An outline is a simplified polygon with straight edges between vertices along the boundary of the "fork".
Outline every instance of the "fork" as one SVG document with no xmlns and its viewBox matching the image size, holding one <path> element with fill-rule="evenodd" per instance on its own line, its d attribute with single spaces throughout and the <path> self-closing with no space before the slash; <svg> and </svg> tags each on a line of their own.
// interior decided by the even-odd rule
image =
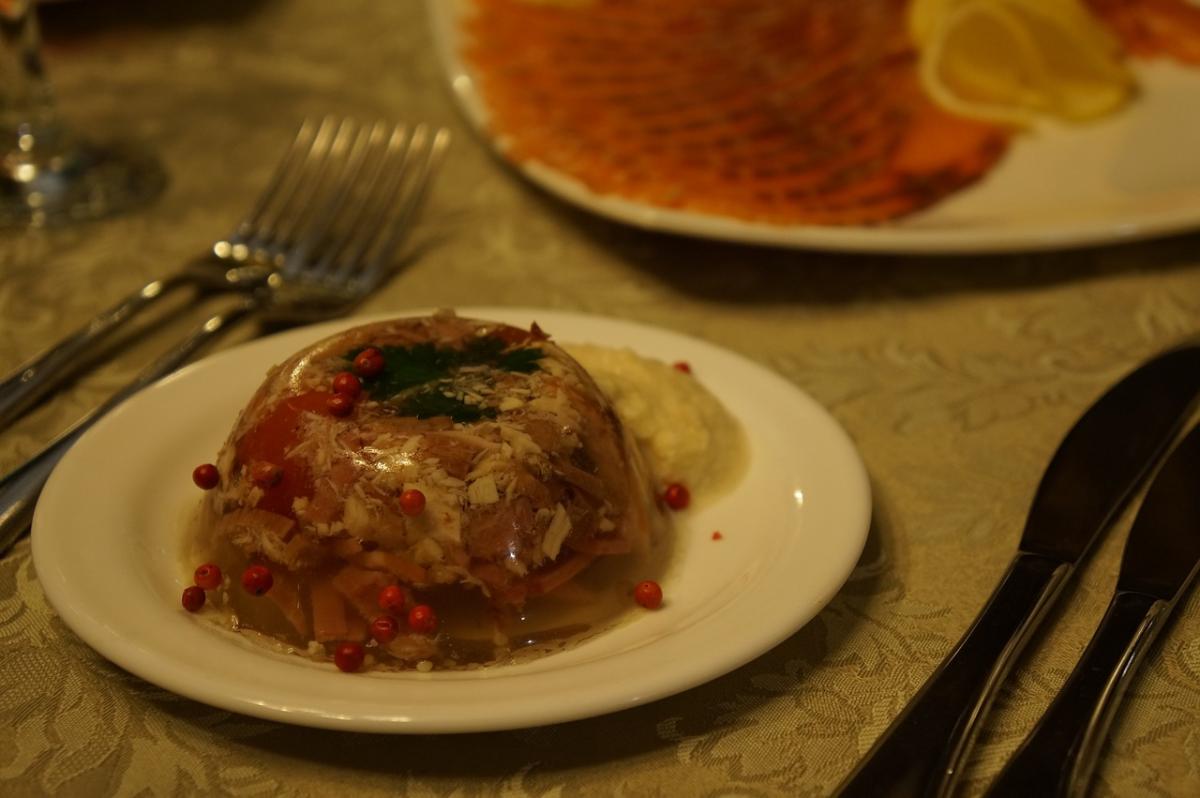
<svg viewBox="0 0 1200 798">
<path fill-rule="evenodd" d="M 241 298 L 234 306 L 208 319 L 103 404 L 90 412 L 19 468 L 0 480 L 0 556 L 28 529 L 36 499 L 55 465 L 72 445 L 96 421 L 137 391 L 177 369 L 195 352 L 229 326 L 256 312 L 273 325 L 294 325 L 337 316 L 355 306 L 391 275 L 391 259 L 409 231 L 450 141 L 450 133 L 443 128 L 432 133 L 424 124 L 412 129 L 379 123 L 358 131 L 348 155 L 337 164 L 334 175 L 326 175 L 330 161 L 317 154 L 304 161 L 302 184 L 316 196 L 321 187 L 326 189 L 296 230 L 295 244 L 286 251 L 278 268 L 257 290 Z"/>
<path fill-rule="evenodd" d="M 301 189 L 312 188 L 314 176 L 343 156 L 356 132 L 354 122 L 327 117 L 319 122 L 309 119 L 302 124 L 248 214 L 229 235 L 214 242 L 209 252 L 187 263 L 180 272 L 147 283 L 50 348 L 16 368 L 0 382 L 0 430 L 5 428 L 58 386 L 93 362 L 99 345 L 125 323 L 179 288 L 190 286 L 202 292 L 252 292 L 262 287 L 275 269 L 282 265 L 289 250 L 294 246 L 306 212 L 310 212 L 314 197 Z"/>
</svg>

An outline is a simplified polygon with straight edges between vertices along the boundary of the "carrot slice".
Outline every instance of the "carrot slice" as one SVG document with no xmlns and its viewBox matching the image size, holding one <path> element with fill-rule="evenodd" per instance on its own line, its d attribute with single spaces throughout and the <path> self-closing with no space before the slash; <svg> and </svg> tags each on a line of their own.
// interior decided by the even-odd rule
<svg viewBox="0 0 1200 798">
<path fill-rule="evenodd" d="M 405 557 L 393 553 L 382 551 L 373 551 L 359 553 L 350 558 L 351 562 L 365 568 L 390 573 L 403 582 L 415 585 L 426 584 L 428 580 L 428 573 L 426 569 Z"/>
<path fill-rule="evenodd" d="M 292 625 L 301 639 L 309 639 L 309 625 L 302 606 L 297 583 L 294 577 L 278 568 L 274 576 L 272 588 L 265 594 L 279 609 L 284 618 Z"/>
<path fill-rule="evenodd" d="M 392 581 L 383 572 L 350 566 L 345 566 L 336 573 L 331 580 L 333 585 L 360 615 L 369 618 L 380 613 L 378 599 L 380 591 Z"/>
<path fill-rule="evenodd" d="M 348 631 L 345 602 L 342 596 L 327 578 L 313 581 L 310 585 L 310 599 L 313 617 L 314 637 L 318 642 L 327 642 L 345 639 Z"/>
<path fill-rule="evenodd" d="M 528 595 L 533 596 L 549 593 L 568 582 L 581 572 L 595 559 L 590 555 L 576 553 L 558 562 L 549 568 L 538 572 L 525 579 Z"/>
</svg>

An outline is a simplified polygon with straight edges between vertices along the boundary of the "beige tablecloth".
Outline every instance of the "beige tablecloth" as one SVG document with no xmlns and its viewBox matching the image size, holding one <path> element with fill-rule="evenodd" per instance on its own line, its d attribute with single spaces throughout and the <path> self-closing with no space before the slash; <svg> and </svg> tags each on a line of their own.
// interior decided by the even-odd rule
<svg viewBox="0 0 1200 798">
<path fill-rule="evenodd" d="M 1037 479 L 1066 428 L 1106 385 L 1144 358 L 1200 329 L 1200 236 L 1065 253 L 966 258 L 864 257 L 757 249 L 639 232 L 569 209 L 520 180 L 467 131 L 442 83 L 419 3 L 279 0 L 167 3 L 100 0 L 45 8 L 49 67 L 69 117 L 90 135 L 134 134 L 160 155 L 171 178 L 166 194 L 142 212 L 55 232 L 0 234 L 0 369 L 8 369 L 134 286 L 198 253 L 241 214 L 301 117 L 330 112 L 446 123 L 458 137 L 420 233 L 432 248 L 361 309 L 364 313 L 483 303 L 588 311 L 648 322 L 713 341 L 775 370 L 823 403 L 854 437 L 873 479 L 874 518 L 866 550 L 848 582 L 818 617 L 774 650 L 711 683 L 640 708 L 559 726 L 493 734 L 401 737 L 316 731 L 238 716 L 175 696 L 107 664 L 65 627 L 45 601 L 26 541 L 0 562 L 0 793 L 7 795 L 325 794 L 443 796 L 823 795 L 832 790 L 963 633 L 1012 556 Z M 1094 793 L 1102 795 L 1200 795 L 1200 596 L 1189 596 L 1132 689 L 1104 750 Z M 979 794 L 1050 700 L 1095 627 L 1113 586 L 1126 524 L 1096 551 L 1005 690 L 968 775 L 966 793 Z M 202 313 L 191 308 L 0 436 L 0 469 L 10 469 L 128 377 L 168 338 Z"/>
</svg>

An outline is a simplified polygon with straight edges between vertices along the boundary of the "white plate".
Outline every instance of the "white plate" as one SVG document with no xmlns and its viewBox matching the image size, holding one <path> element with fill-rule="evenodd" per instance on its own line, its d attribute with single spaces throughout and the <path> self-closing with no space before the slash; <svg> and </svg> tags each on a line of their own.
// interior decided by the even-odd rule
<svg viewBox="0 0 1200 798">
<path fill-rule="evenodd" d="M 1050 126 L 1017 138 L 999 165 L 979 183 L 953 195 L 931 209 L 887 225 L 838 227 L 768 225 L 706 214 L 673 210 L 594 193 L 574 178 L 536 162 L 514 164 L 526 177 L 560 198 L 599 215 L 647 229 L 747 243 L 830 250 L 903 253 L 975 253 L 1052 249 L 1141 239 L 1200 227 L 1200 159 L 1195 154 L 1200 135 L 1200 70 L 1162 62 L 1134 62 L 1140 95 L 1127 110 L 1097 123 L 1069 128 Z M 503 154 L 503 146 L 488 136 L 487 109 L 470 71 L 458 55 L 461 29 L 458 23 L 467 0 L 425 0 L 446 78 L 471 124 Z"/>
<path fill-rule="evenodd" d="M 816 402 L 777 375 L 721 348 L 674 333 L 613 319 L 537 310 L 466 307 L 459 314 L 526 325 L 535 319 L 559 341 L 622 346 L 668 361 L 687 359 L 701 379 L 745 425 L 751 448 L 751 468 L 735 491 L 702 510 L 680 515 L 678 553 L 664 581 L 666 604 L 568 650 L 529 663 L 468 672 L 340 674 L 333 666 L 270 652 L 183 611 L 178 597 L 190 576 L 183 568 L 184 524 L 200 498 L 189 477 L 194 464 L 211 461 L 268 367 L 313 341 L 370 319 L 354 319 L 297 330 L 261 340 L 206 359 L 134 397 L 88 432 L 64 458 L 45 487 L 33 524 L 33 557 L 47 596 L 67 624 L 100 654 L 138 676 L 184 696 L 237 712 L 302 725 L 364 731 L 440 733 L 509 729 L 577 719 L 635 706 L 701 684 L 758 656 L 797 631 L 831 599 L 853 568 L 865 542 L 870 513 L 869 486 L 862 463 L 847 435 Z M 717 528 L 725 539 L 710 540 Z"/>
</svg>

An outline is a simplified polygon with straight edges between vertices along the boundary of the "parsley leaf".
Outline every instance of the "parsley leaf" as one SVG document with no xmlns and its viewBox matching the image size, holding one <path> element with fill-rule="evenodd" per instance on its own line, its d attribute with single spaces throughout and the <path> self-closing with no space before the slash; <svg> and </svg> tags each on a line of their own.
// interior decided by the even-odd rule
<svg viewBox="0 0 1200 798">
<path fill-rule="evenodd" d="M 441 389 L 436 386 L 431 388 L 426 388 L 406 396 L 398 402 L 397 408 L 401 414 L 423 419 L 448 415 L 454 422 L 473 422 L 488 418 L 495 418 L 497 414 L 496 409 L 466 403 L 458 398 L 445 396 Z"/>
<path fill-rule="evenodd" d="M 457 364 L 454 350 L 440 349 L 429 343 L 423 343 L 408 347 L 398 347 L 386 346 L 381 348 L 384 360 L 384 369 L 374 380 L 368 381 L 367 386 L 372 397 L 378 400 L 385 400 L 408 389 L 446 378 Z"/>
<path fill-rule="evenodd" d="M 366 381 L 365 386 L 373 399 L 380 401 L 391 400 L 412 389 L 432 383 L 451 383 L 458 369 L 474 366 L 489 366 L 498 370 L 526 374 L 540 370 L 539 361 L 546 356 L 544 351 L 536 347 L 524 347 L 505 352 L 507 344 L 497 337 L 485 336 L 471 339 L 460 349 L 436 346 L 428 342 L 407 346 L 378 346 L 384 358 L 384 368 L 378 376 Z M 444 396 L 441 387 L 418 392 L 398 400 L 396 404 L 400 412 L 420 418 L 447 415 L 458 421 L 471 421 L 496 417 L 493 409 L 464 403 Z M 351 362 L 364 348 L 349 351 L 344 357 Z"/>
<path fill-rule="evenodd" d="M 500 357 L 496 364 L 499 369 L 506 371 L 528 374 L 540 369 L 538 361 L 544 357 L 542 350 L 535 348 L 522 348 L 504 354 Z"/>
</svg>

